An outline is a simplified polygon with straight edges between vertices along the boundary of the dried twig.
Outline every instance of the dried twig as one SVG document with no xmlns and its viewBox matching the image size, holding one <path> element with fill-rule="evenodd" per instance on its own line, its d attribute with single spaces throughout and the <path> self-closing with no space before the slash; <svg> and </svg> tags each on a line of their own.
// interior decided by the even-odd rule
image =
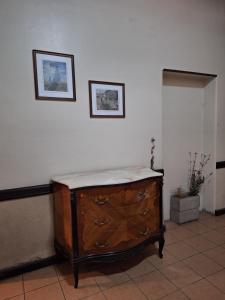
<svg viewBox="0 0 225 300">
<path fill-rule="evenodd" d="M 150 167 L 153 171 L 154 168 L 154 157 L 155 143 L 154 145 L 155 141 L 155 139 L 153 136 L 151 139 L 152 148 L 151 146 L 151 154 Z"/>
</svg>

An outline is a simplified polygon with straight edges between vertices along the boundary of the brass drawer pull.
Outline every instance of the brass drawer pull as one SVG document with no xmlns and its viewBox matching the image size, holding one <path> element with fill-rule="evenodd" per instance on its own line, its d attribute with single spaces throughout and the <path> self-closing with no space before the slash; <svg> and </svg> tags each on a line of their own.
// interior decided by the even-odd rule
<svg viewBox="0 0 225 300">
<path fill-rule="evenodd" d="M 109 198 L 96 198 L 95 197 L 94 202 L 99 205 L 104 205 L 109 203 Z"/>
<path fill-rule="evenodd" d="M 149 197 L 149 193 L 145 190 L 143 191 L 139 191 L 137 195 L 137 201 L 142 201 Z"/>
<path fill-rule="evenodd" d="M 142 212 L 140 212 L 141 217 L 142 216 L 146 216 L 150 210 L 149 208 L 145 208 L 145 210 L 144 208 Z"/>
<path fill-rule="evenodd" d="M 146 236 L 150 234 L 150 230 L 147 226 L 146 229 L 143 231 L 138 232 L 141 234 L 139 235 Z"/>
<path fill-rule="evenodd" d="M 98 226 L 102 226 L 108 224 L 109 223 L 109 219 L 104 220 L 96 219 L 94 220 L 94 224 Z"/>
<path fill-rule="evenodd" d="M 110 244 L 111 243 L 107 242 L 103 244 L 102 244 L 97 241 L 96 240 L 95 245 L 96 247 L 101 248 L 101 249 L 106 248 L 110 246 Z"/>
</svg>

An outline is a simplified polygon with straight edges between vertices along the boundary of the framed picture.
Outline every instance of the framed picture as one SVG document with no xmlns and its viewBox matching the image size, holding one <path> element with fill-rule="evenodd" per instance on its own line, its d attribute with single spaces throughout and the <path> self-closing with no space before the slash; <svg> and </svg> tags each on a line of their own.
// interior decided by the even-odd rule
<svg viewBox="0 0 225 300">
<path fill-rule="evenodd" d="M 43 100 L 57 100 L 72 101 L 76 101 L 75 79 L 74 64 L 74 56 L 72 55 L 52 52 L 43 51 L 39 50 L 33 50 L 33 61 L 34 73 L 35 91 L 36 99 Z"/>
<path fill-rule="evenodd" d="M 108 82 L 96 81 L 89 81 L 89 90 L 90 112 L 90 117 L 95 118 L 125 118 L 125 84 L 123 83 Z"/>
</svg>

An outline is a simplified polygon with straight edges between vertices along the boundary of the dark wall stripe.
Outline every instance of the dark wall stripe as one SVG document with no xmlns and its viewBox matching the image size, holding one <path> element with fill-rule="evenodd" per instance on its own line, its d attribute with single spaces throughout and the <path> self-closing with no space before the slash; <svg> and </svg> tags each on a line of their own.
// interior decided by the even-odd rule
<svg viewBox="0 0 225 300">
<path fill-rule="evenodd" d="M 225 214 L 225 208 L 217 210 L 215 210 L 215 216 L 219 216 Z"/>
<path fill-rule="evenodd" d="M 22 264 L 18 265 L 17 266 L 4 269 L 0 269 L 0 280 L 3 279 L 10 277 L 15 276 L 28 272 L 51 265 L 58 263 L 59 261 L 58 257 L 55 255 L 53 256 L 35 261 Z"/>
<path fill-rule="evenodd" d="M 218 169 L 225 168 L 225 161 L 219 161 L 221 162 L 217 162 L 216 165 L 216 169 Z"/>
<path fill-rule="evenodd" d="M 180 73 L 184 74 L 197 75 L 203 76 L 214 77 L 218 77 L 216 76 L 218 75 L 214 74 L 200 73 L 198 72 L 184 71 L 172 69 L 163 69 L 163 71 L 167 72 Z"/>
<path fill-rule="evenodd" d="M 18 199 L 37 196 L 44 195 L 48 194 L 52 192 L 52 185 L 50 184 L 44 184 L 46 185 L 41 185 L 26 187 L 17 188 L 13 189 L 0 190 L 0 201 L 2 201 Z"/>
<path fill-rule="evenodd" d="M 46 195 L 52 193 L 52 184 L 43 184 L 45 185 L 41 185 L 26 187 L 24 187 L 12 189 L 0 190 L 0 201 L 5 201 L 9 200 L 20 199 L 29 197 L 33 197 L 42 195 Z M 221 161 L 216 163 L 216 169 L 225 168 L 225 161 Z M 160 172 L 164 174 L 164 169 L 155 169 L 155 171 Z"/>
</svg>

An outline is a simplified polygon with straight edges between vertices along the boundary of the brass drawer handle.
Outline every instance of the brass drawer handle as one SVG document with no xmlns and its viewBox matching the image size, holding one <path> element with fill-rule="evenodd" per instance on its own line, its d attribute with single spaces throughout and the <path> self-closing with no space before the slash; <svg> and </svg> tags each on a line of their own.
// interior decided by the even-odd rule
<svg viewBox="0 0 225 300">
<path fill-rule="evenodd" d="M 148 196 L 149 198 L 149 193 L 145 190 L 143 191 L 138 192 L 137 197 L 137 201 L 142 201 L 146 199 Z"/>
<path fill-rule="evenodd" d="M 141 217 L 142 216 L 146 216 L 150 210 L 149 208 L 145 208 L 145 210 L 144 208 L 142 212 L 140 212 Z"/>
<path fill-rule="evenodd" d="M 99 198 L 95 198 L 94 201 L 97 205 L 104 205 L 109 203 L 109 198 L 101 198 L 103 199 Z"/>
<path fill-rule="evenodd" d="M 145 227 L 147 228 L 143 231 L 138 232 L 141 234 L 139 235 L 146 236 L 150 234 L 150 230 L 149 227 Z"/>
<path fill-rule="evenodd" d="M 110 246 L 110 243 L 108 242 L 102 244 L 97 241 L 96 240 L 95 245 L 96 247 L 101 248 L 101 249 L 106 248 Z"/>
<path fill-rule="evenodd" d="M 109 223 L 109 219 L 104 220 L 96 219 L 94 220 L 94 224 L 98 226 L 102 226 L 108 224 Z"/>
</svg>

